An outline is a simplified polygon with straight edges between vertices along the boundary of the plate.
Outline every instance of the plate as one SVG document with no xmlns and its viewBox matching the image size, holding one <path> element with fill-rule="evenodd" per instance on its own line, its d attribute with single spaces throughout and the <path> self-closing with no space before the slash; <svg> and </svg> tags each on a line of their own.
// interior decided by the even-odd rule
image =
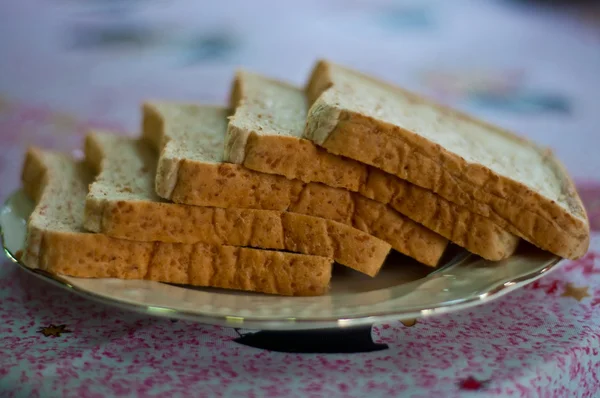
<svg viewBox="0 0 600 398">
<path fill-rule="evenodd" d="M 335 265 L 331 291 L 328 295 L 316 297 L 284 297 L 207 288 L 199 288 L 139 280 L 90 279 L 53 275 L 43 271 L 30 269 L 16 259 L 16 253 L 24 247 L 27 219 L 34 205 L 21 190 L 10 196 L 0 211 L 0 225 L 5 253 L 24 270 L 46 281 L 87 298 L 120 308 L 159 316 L 197 321 L 203 323 L 242 328 L 269 330 L 291 330 L 333 328 L 368 325 L 380 322 L 411 319 L 454 311 L 482 304 L 506 294 L 539 278 L 559 264 L 561 258 L 523 243 L 515 255 L 505 261 L 489 262 L 456 247 L 450 248 L 441 266 L 434 270 L 419 264 L 409 258 L 396 253 L 391 254 L 377 277 L 372 278 L 340 266 Z"/>
</svg>

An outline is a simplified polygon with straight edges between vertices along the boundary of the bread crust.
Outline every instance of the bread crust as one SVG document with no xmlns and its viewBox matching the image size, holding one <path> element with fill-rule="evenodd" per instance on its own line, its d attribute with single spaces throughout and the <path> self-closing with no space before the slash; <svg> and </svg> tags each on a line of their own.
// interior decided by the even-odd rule
<svg viewBox="0 0 600 398">
<path fill-rule="evenodd" d="M 397 126 L 326 103 L 318 94 L 320 89 L 329 89 L 332 85 L 329 63 L 322 61 L 315 68 L 311 81 L 313 104 L 309 112 L 306 134 L 333 154 L 346 156 L 377 168 L 435 193 L 443 198 L 489 219 L 508 231 L 525 239 L 543 249 L 566 258 L 578 258 L 585 254 L 589 245 L 589 223 L 583 206 L 572 181 L 558 160 L 547 151 L 544 158 L 562 185 L 562 191 L 571 211 L 565 211 L 560 205 L 507 176 L 499 175 L 483 165 L 472 163 L 421 136 Z M 424 102 L 443 113 L 479 124 L 497 133 L 539 150 L 535 145 L 513 134 L 482 122 L 461 113 L 431 103 L 417 96 L 396 89 L 414 100 Z"/>
<path fill-rule="evenodd" d="M 301 214 L 270 210 L 193 206 L 157 201 L 151 192 L 131 194 L 130 199 L 111 199 L 109 192 L 118 192 L 117 184 L 127 184 L 136 181 L 147 181 L 147 186 L 151 186 L 156 165 L 150 146 L 139 140 L 103 133 L 92 133 L 86 137 L 86 158 L 92 167 L 100 171 L 86 199 L 86 220 L 83 225 L 92 231 L 123 239 L 184 243 L 203 243 L 217 245 L 246 246 L 296 252 L 333 258 L 337 262 L 374 277 L 383 264 L 391 248 L 389 244 L 353 227 L 339 222 Z M 127 168 L 127 176 L 117 172 Z M 126 164 L 122 156 L 130 156 Z M 131 190 L 126 186 L 120 189 Z"/>
<path fill-rule="evenodd" d="M 484 217 L 446 200 L 430 191 L 376 169 L 372 168 L 366 183 L 361 189 L 361 194 L 376 201 L 389 204 L 394 209 L 445 237 L 451 241 L 488 260 L 495 261 L 507 258 L 515 252 L 519 243 L 519 238 L 488 218 Z"/>
<path fill-rule="evenodd" d="M 302 108 L 301 119 L 288 122 L 299 125 L 299 131 L 301 132 L 307 110 L 303 91 L 286 83 L 243 71 L 237 71 L 230 96 L 230 108 L 236 110 L 230 120 L 225 145 L 225 161 L 241 164 L 250 169 L 261 172 L 280 175 L 305 182 L 320 182 L 329 186 L 356 191 L 366 176 L 364 166 L 355 161 L 335 156 L 320 148 L 310 141 L 298 136 L 288 135 L 279 130 L 269 127 L 268 121 L 278 116 L 277 110 L 266 104 L 277 104 L 281 106 L 280 102 L 264 95 L 272 89 L 284 94 L 285 99 L 291 98 L 286 105 L 295 108 L 299 106 Z M 255 89 L 260 84 L 260 90 Z"/>
<path fill-rule="evenodd" d="M 430 266 L 437 265 L 448 243 L 447 239 L 400 215 L 389 207 L 363 200 L 359 194 L 317 183 L 304 183 L 298 180 L 290 180 L 282 176 L 253 171 L 242 165 L 227 163 L 213 163 L 184 159 L 173 159 L 168 156 L 170 151 L 156 144 L 161 142 L 165 145 L 177 145 L 175 137 L 165 138 L 164 121 L 160 113 L 154 110 L 150 116 L 148 110 L 153 107 L 147 104 L 144 108 L 144 137 L 160 152 L 159 167 L 156 177 L 157 189 L 161 184 L 159 180 L 170 178 L 160 172 L 160 162 L 178 162 L 176 180 L 171 196 L 164 196 L 156 189 L 159 195 L 176 203 L 189 205 L 228 208 L 273 210 L 304 214 L 342 223 L 360 230 L 390 244 L 396 250 Z M 423 251 L 425 244 L 431 245 Z"/>
<path fill-rule="evenodd" d="M 27 241 L 22 260 L 25 265 L 52 273 L 88 278 L 146 279 L 162 282 L 207 286 L 285 295 L 320 295 L 328 292 L 333 260 L 324 257 L 219 245 L 148 242 L 117 239 L 105 235 L 88 233 L 78 229 L 68 230 L 53 228 L 44 211 L 50 211 L 52 197 L 62 192 L 65 196 L 64 212 L 71 208 L 70 201 L 85 200 L 85 182 L 65 180 L 66 176 L 53 167 L 52 158 L 65 156 L 30 148 L 26 155 L 22 174 L 23 188 L 36 202 L 36 206 L 29 220 Z M 83 170 L 87 167 L 71 160 L 72 167 Z M 73 218 L 83 218 L 75 214 Z"/>
<path fill-rule="evenodd" d="M 298 179 L 307 182 L 318 181 L 333 187 L 340 187 L 359 193 L 386 205 L 390 202 L 374 195 L 364 194 L 370 170 L 366 165 L 325 151 L 310 140 L 276 131 L 263 121 L 278 117 L 275 109 L 265 108 L 264 103 L 275 103 L 276 98 L 287 99 L 288 111 L 295 110 L 302 113 L 304 101 L 319 88 L 309 84 L 306 89 L 306 93 L 285 83 L 241 71 L 236 76 L 232 89 L 230 107 L 237 109 L 228 126 L 228 141 L 225 148 L 231 159 L 251 169 Z M 519 239 L 490 221 L 455 206 L 450 206 L 435 195 L 422 194 L 428 206 L 422 207 L 409 207 L 405 205 L 412 197 L 405 201 L 395 197 L 392 208 L 459 245 L 489 260 L 501 260 L 513 254 L 518 244 Z M 288 129 L 293 133 L 295 127 L 301 134 L 303 125 L 294 120 L 277 121 L 282 131 Z M 430 216 L 445 206 L 453 210 L 442 215 L 447 217 L 438 221 Z M 328 132 L 332 127 L 321 121 L 336 120 L 336 117 L 320 118 L 318 129 Z M 366 209 L 368 202 L 361 199 L 361 195 L 351 194 L 354 202 Z M 394 211 L 387 211 L 388 220 L 395 216 Z M 463 225 L 463 221 L 471 221 L 472 225 Z M 427 248 L 420 246 L 426 253 Z"/>
<path fill-rule="evenodd" d="M 283 211 L 308 215 L 342 223 L 360 230 L 391 244 L 394 249 L 427 265 L 436 266 L 448 243 L 443 237 L 403 217 L 393 210 L 384 206 L 371 211 L 378 204 L 361 201 L 360 195 L 316 183 L 303 184 L 297 180 L 288 180 L 283 177 L 255 172 L 239 165 L 225 164 L 217 166 L 189 161 L 183 161 L 172 198 L 175 203 L 226 208 L 253 209 Z M 433 245 L 425 251 L 415 251 L 410 248 L 419 246 L 418 240 L 422 238 Z M 409 237 L 401 228 L 416 232 Z"/>
</svg>

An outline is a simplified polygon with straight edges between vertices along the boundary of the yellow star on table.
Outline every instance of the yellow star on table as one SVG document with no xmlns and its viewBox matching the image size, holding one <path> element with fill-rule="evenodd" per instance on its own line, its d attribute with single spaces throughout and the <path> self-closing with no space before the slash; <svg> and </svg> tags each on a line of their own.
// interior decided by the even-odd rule
<svg viewBox="0 0 600 398">
<path fill-rule="evenodd" d="M 562 295 L 562 297 L 571 297 L 579 301 L 586 297 L 591 297 L 589 293 L 588 292 L 588 287 L 586 286 L 581 287 L 577 287 L 571 283 L 568 283 L 565 288 L 565 290 Z"/>
<path fill-rule="evenodd" d="M 52 324 L 48 325 L 50 326 L 44 327 L 39 327 L 38 332 L 43 334 L 46 337 L 60 337 L 62 332 L 63 333 L 71 333 L 71 331 L 67 329 L 67 325 L 60 325 L 56 326 Z"/>
</svg>

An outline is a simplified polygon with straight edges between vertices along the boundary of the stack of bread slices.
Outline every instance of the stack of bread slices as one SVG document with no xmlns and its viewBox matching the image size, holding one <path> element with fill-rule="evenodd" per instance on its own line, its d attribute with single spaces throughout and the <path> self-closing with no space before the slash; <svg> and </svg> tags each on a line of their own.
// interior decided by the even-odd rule
<svg viewBox="0 0 600 398">
<path fill-rule="evenodd" d="M 437 266 L 450 242 L 493 262 L 513 255 L 521 239 L 564 258 L 580 258 L 589 245 L 589 223 L 581 202 L 567 173 L 550 153 L 510 133 L 441 106 L 353 70 L 325 61 L 318 61 L 304 89 L 242 70 L 235 75 L 228 106 L 149 101 L 142 106 L 141 134 L 135 137 L 103 131 L 91 132 L 85 139 L 85 160 L 35 148 L 28 150 L 21 175 L 25 192 L 37 203 L 29 220 L 27 240 L 21 260 L 29 267 L 76 277 L 142 279 L 188 285 L 216 287 L 285 295 L 320 295 L 328 292 L 334 262 L 375 278 L 392 249 L 431 267 Z"/>
</svg>

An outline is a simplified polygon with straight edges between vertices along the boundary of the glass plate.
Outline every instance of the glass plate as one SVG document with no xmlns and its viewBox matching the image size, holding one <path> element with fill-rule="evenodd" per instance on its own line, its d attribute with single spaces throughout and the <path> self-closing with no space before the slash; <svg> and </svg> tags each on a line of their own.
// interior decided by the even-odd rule
<svg viewBox="0 0 600 398">
<path fill-rule="evenodd" d="M 209 324 L 252 329 L 275 330 L 291 330 L 329 328 L 369 325 L 378 322 L 411 319 L 458 310 L 482 304 L 512 291 L 541 277 L 559 263 L 561 258 L 523 243 L 515 255 L 505 261 L 489 262 L 456 247 L 450 247 L 441 267 L 434 270 L 396 253 L 391 254 L 377 277 L 372 278 L 338 265 L 335 266 L 330 294 L 318 297 L 284 297 L 216 289 L 175 285 L 142 280 L 88 279 L 54 275 L 38 270 L 29 269 L 17 260 L 15 254 L 23 248 L 26 229 L 26 221 L 34 205 L 20 190 L 11 195 L 0 211 L 0 224 L 5 254 L 23 269 L 47 281 L 87 298 L 120 308 L 154 315 L 191 320 Z"/>
</svg>

